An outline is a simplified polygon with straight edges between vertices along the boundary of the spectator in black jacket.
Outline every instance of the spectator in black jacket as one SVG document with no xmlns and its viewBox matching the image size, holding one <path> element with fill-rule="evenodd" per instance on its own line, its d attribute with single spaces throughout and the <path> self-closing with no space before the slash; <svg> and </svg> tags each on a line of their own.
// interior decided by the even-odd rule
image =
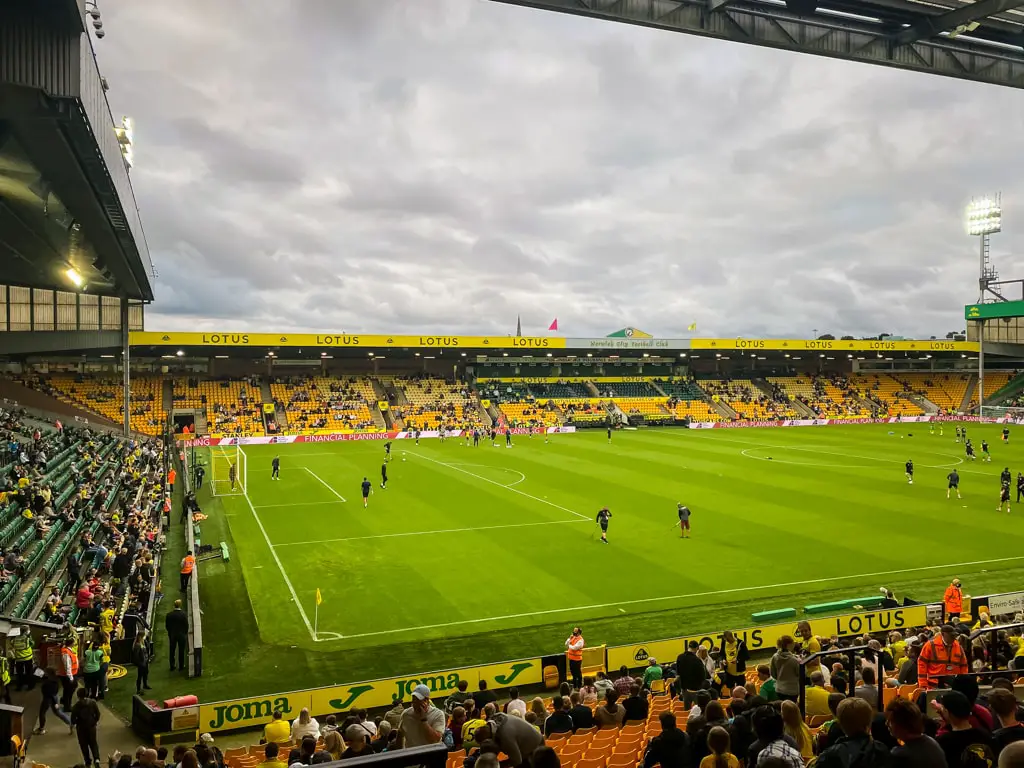
<svg viewBox="0 0 1024 768">
<path fill-rule="evenodd" d="M 630 695 L 622 703 L 625 713 L 624 725 L 634 722 L 646 722 L 649 712 L 649 702 L 646 696 L 642 694 L 639 685 L 633 684 L 630 690 Z"/>
<path fill-rule="evenodd" d="M 552 699 L 552 712 L 545 721 L 544 726 L 544 733 L 546 737 L 556 733 L 566 733 L 574 731 L 574 723 L 570 714 L 564 710 L 565 702 L 562 696 L 555 695 Z"/>
<path fill-rule="evenodd" d="M 574 732 L 580 729 L 587 729 L 594 726 L 593 713 L 589 707 L 581 703 L 581 697 L 579 691 L 573 691 L 570 696 L 571 708 L 568 713 L 572 719 Z"/>
<path fill-rule="evenodd" d="M 174 601 L 174 609 L 168 613 L 165 619 L 165 627 L 169 640 L 169 651 L 170 671 L 175 671 L 175 649 L 177 649 L 177 668 L 187 672 L 185 658 L 188 642 L 189 622 L 186 614 L 182 607 L 182 601 L 179 599 Z"/>
<path fill-rule="evenodd" d="M 671 710 L 660 713 L 659 719 L 662 730 L 660 734 L 651 740 L 644 755 L 643 768 L 651 768 L 656 765 L 660 764 L 662 768 L 692 768 L 696 764 L 692 761 L 689 739 L 686 733 L 678 728 L 675 714 Z"/>
<path fill-rule="evenodd" d="M 704 688 L 707 680 L 707 669 L 704 663 L 696 654 L 699 644 L 695 641 L 690 641 L 685 652 L 677 657 L 676 665 L 677 677 L 675 683 L 675 695 L 683 698 L 684 706 L 688 709 L 693 705 L 693 693 Z"/>
</svg>

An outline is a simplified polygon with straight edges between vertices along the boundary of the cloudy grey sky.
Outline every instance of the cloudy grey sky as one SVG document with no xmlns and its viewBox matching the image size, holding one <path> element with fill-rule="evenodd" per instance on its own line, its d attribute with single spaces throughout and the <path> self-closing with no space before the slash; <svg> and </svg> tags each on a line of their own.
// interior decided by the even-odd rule
<svg viewBox="0 0 1024 768">
<path fill-rule="evenodd" d="M 975 298 L 978 244 L 962 232 L 962 208 L 971 194 L 1003 190 L 1007 231 L 995 238 L 993 254 L 1004 276 L 1024 274 L 1024 92 L 998 88 L 471 0 L 101 0 L 107 37 L 96 45 L 115 114 L 130 114 L 136 122 L 136 164 L 132 178 L 160 281 L 146 322 L 149 330 L 317 330 L 375 332 L 511 332 L 520 313 L 527 333 L 542 333 L 554 316 L 567 336 L 603 335 L 629 324 L 661 336 L 680 336 L 696 320 L 699 335 L 807 336 L 812 332 L 935 336 L 962 327 L 962 306 Z"/>
</svg>

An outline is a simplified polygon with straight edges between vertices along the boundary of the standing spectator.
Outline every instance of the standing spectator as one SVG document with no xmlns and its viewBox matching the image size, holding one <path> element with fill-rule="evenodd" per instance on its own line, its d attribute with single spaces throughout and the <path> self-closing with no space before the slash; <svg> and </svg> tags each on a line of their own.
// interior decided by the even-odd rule
<svg viewBox="0 0 1024 768">
<path fill-rule="evenodd" d="M 137 695 L 142 695 L 145 690 L 151 690 L 148 684 L 149 664 L 149 653 L 145 643 L 145 633 L 141 632 L 135 635 L 131 653 L 131 660 L 137 669 Z"/>
<path fill-rule="evenodd" d="M 86 690 L 82 689 L 78 691 L 78 698 L 71 710 L 70 720 L 76 731 L 79 745 L 85 766 L 100 766 L 101 760 L 97 738 L 97 729 L 101 714 L 97 702 L 88 697 Z"/>
<path fill-rule="evenodd" d="M 1024 727 L 1017 719 L 1017 712 L 1018 702 L 1013 692 L 998 687 L 988 694 L 988 704 L 993 713 L 998 720 L 998 727 L 993 733 L 993 739 L 996 744 L 996 750 L 1000 751 L 1010 744 L 1015 742 L 1024 740 Z"/>
<path fill-rule="evenodd" d="M 810 623 L 806 620 L 799 622 L 797 627 L 797 631 L 801 638 L 800 648 L 801 656 L 806 657 L 811 656 L 821 651 L 821 643 L 813 633 Z M 806 672 L 809 676 L 814 672 L 820 670 L 820 659 L 813 659 L 806 663 Z"/>
<path fill-rule="evenodd" d="M 759 664 L 756 669 L 759 682 L 758 695 L 767 702 L 774 701 L 778 699 L 776 692 L 776 681 L 772 678 L 769 665 L 763 664 Z"/>
<path fill-rule="evenodd" d="M 544 740 L 540 733 L 531 725 L 522 719 L 508 716 L 503 713 L 497 713 L 490 724 L 490 729 L 493 739 L 501 750 L 508 756 L 509 765 L 514 768 L 527 764 L 534 752 L 544 744 Z"/>
<path fill-rule="evenodd" d="M 189 624 L 187 615 L 182 608 L 182 601 L 179 599 L 174 601 L 174 609 L 168 613 L 165 619 L 165 626 L 169 641 L 169 651 L 170 671 L 175 671 L 175 652 L 177 649 L 177 666 L 183 671 L 187 671 L 185 660 L 186 651 L 188 643 Z"/>
<path fill-rule="evenodd" d="M 736 637 L 732 631 L 726 630 L 722 636 L 723 641 L 722 647 L 725 664 L 723 684 L 729 689 L 744 684 L 746 663 L 749 659 L 749 653 L 745 641 L 741 638 Z"/>
<path fill-rule="evenodd" d="M 872 740 L 870 731 L 874 715 L 872 708 L 862 699 L 851 697 L 842 701 L 837 708 L 837 716 L 844 735 L 835 745 L 831 746 L 820 755 L 816 764 L 817 768 L 847 768 L 854 765 L 860 765 L 866 768 L 885 766 L 888 761 L 888 751 L 885 746 Z"/>
<path fill-rule="evenodd" d="M 918 685 L 926 690 L 938 687 L 938 677 L 945 675 L 965 675 L 969 672 L 967 658 L 956 636 L 957 632 L 952 624 L 944 624 L 939 635 L 929 640 L 923 647 L 918 659 Z"/>
<path fill-rule="evenodd" d="M 505 713 L 511 715 L 518 711 L 524 718 L 527 710 L 526 704 L 519 696 L 519 692 L 518 688 L 511 688 L 509 692 L 510 696 L 510 700 L 505 705 L 503 709 Z"/>
<path fill-rule="evenodd" d="M 951 583 L 946 589 L 943 597 L 943 601 L 946 621 L 950 621 L 954 617 L 960 618 L 962 610 L 963 597 L 960 579 L 954 578 Z"/>
<path fill-rule="evenodd" d="M 497 702 L 497 696 L 493 691 L 488 689 L 488 685 L 486 679 L 480 679 L 478 686 L 478 691 L 473 694 L 472 697 L 478 709 L 482 711 L 487 704 Z"/>
<path fill-rule="evenodd" d="M 566 655 L 569 673 L 574 688 L 578 690 L 582 688 L 583 683 L 582 666 L 583 652 L 585 645 L 585 641 L 580 627 L 574 627 L 570 636 L 565 642 Z"/>
<path fill-rule="evenodd" d="M 792 651 L 794 640 L 790 635 L 782 635 L 777 642 L 778 650 L 770 662 L 771 677 L 775 680 L 775 689 L 777 697 L 782 700 L 795 701 L 799 698 L 799 678 L 800 666 L 799 661 Z"/>
<path fill-rule="evenodd" d="M 889 729 L 900 744 L 890 752 L 894 765 L 900 768 L 948 768 L 944 752 L 936 741 L 924 733 L 924 718 L 918 706 L 913 702 L 898 698 L 891 701 L 886 709 L 886 718 Z"/>
<path fill-rule="evenodd" d="M 84 652 L 83 665 L 85 681 L 85 690 L 89 698 L 96 699 L 99 695 L 101 671 L 103 652 L 100 646 L 98 639 L 93 639 L 88 649 Z"/>
<path fill-rule="evenodd" d="M 192 551 L 188 550 L 181 562 L 180 571 L 180 591 L 184 593 L 187 591 L 195 566 L 195 558 Z"/>
<path fill-rule="evenodd" d="M 445 699 L 443 707 L 445 714 L 450 716 L 456 707 L 463 706 L 467 698 L 472 697 L 468 692 L 468 680 L 459 680 L 456 691 L 451 694 Z"/>
<path fill-rule="evenodd" d="M 675 688 L 675 694 L 683 700 L 685 708 L 689 709 L 693 702 L 693 694 L 697 691 L 703 689 L 707 679 L 707 668 L 697 654 L 700 647 L 697 642 L 691 640 L 687 645 L 686 650 L 677 657 L 676 666 L 677 677 L 674 684 Z"/>
<path fill-rule="evenodd" d="M 299 716 L 292 722 L 291 729 L 291 741 L 298 743 L 306 736 L 313 736 L 315 740 L 319 735 L 319 723 L 311 716 L 308 708 L 303 707 L 300 711 Z"/>
<path fill-rule="evenodd" d="M 78 657 L 74 647 L 74 640 L 70 636 L 64 640 L 61 650 L 62 667 L 59 675 L 62 687 L 62 704 L 65 711 L 70 711 L 72 704 L 72 700 L 76 687 L 76 679 L 79 669 Z"/>
<path fill-rule="evenodd" d="M 16 679 L 16 691 L 31 690 L 34 685 L 34 645 L 29 627 L 20 627 L 20 632 L 10 640 L 14 657 L 14 664 Z"/>
<path fill-rule="evenodd" d="M 69 716 L 59 708 L 58 700 L 60 689 L 60 683 L 53 669 L 47 667 L 41 685 L 41 693 L 42 697 L 39 711 L 38 726 L 34 732 L 40 736 L 46 733 L 45 727 L 47 711 L 51 711 L 60 719 L 74 731 Z"/>
<path fill-rule="evenodd" d="M 664 711 L 659 716 L 659 721 L 661 728 L 661 733 L 649 742 L 643 760 L 643 768 L 653 768 L 657 764 L 663 768 L 688 768 L 692 765 L 689 738 L 685 732 L 678 728 L 675 714 L 671 711 Z"/>
<path fill-rule="evenodd" d="M 403 711 L 400 729 L 406 747 L 423 746 L 440 742 L 443 736 L 445 728 L 445 721 L 444 714 L 431 702 L 429 688 L 424 685 L 417 685 L 412 692 L 412 705 Z"/>
</svg>

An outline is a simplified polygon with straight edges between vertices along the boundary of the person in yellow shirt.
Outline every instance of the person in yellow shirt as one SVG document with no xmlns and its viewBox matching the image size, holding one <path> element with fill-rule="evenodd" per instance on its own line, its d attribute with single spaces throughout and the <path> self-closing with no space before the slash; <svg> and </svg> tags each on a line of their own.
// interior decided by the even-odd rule
<svg viewBox="0 0 1024 768">
<path fill-rule="evenodd" d="M 280 743 L 289 743 L 291 736 L 291 727 L 288 721 L 283 719 L 281 711 L 275 711 L 272 716 L 273 720 L 264 727 L 263 742 L 267 744 Z"/>
<path fill-rule="evenodd" d="M 813 744 L 813 737 L 800 712 L 798 705 L 791 701 L 783 701 L 781 710 L 785 734 L 794 739 L 801 754 L 805 761 L 814 757 Z"/>
<path fill-rule="evenodd" d="M 708 731 L 707 744 L 710 753 L 701 760 L 699 768 L 740 768 L 740 763 L 737 757 L 731 753 L 731 741 L 729 733 L 726 729 L 720 726 L 715 726 Z"/>
<path fill-rule="evenodd" d="M 279 760 L 279 745 L 272 741 L 266 744 L 264 751 L 265 757 L 265 761 L 260 764 L 261 768 L 288 768 L 287 763 Z M 274 724 L 270 723 L 267 727 Z"/>
<path fill-rule="evenodd" d="M 115 612 L 112 601 L 107 601 L 99 617 L 99 627 L 100 631 L 109 637 L 113 632 Z"/>
<path fill-rule="evenodd" d="M 889 636 L 889 649 L 894 661 L 895 667 L 898 670 L 902 662 L 906 657 L 906 643 L 899 631 L 892 631 Z"/>
<path fill-rule="evenodd" d="M 805 657 L 812 655 L 821 651 L 821 645 L 819 640 L 813 633 L 810 623 L 807 621 L 800 621 L 797 627 L 797 631 L 802 640 L 800 647 L 801 655 Z M 815 659 L 807 663 L 805 668 L 808 675 L 821 669 L 819 660 Z"/>
<path fill-rule="evenodd" d="M 828 704 L 829 692 L 825 687 L 823 671 L 819 670 L 810 674 L 810 684 L 805 690 L 805 712 L 807 716 L 826 716 L 832 714 Z"/>
</svg>

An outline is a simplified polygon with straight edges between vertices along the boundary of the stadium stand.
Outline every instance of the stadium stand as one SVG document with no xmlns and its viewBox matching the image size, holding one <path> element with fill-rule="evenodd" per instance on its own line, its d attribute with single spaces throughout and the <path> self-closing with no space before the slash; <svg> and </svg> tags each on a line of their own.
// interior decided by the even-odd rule
<svg viewBox="0 0 1024 768">
<path fill-rule="evenodd" d="M 636 382 L 601 382 L 595 384 L 602 397 L 638 399 L 643 398 L 664 398 L 664 394 L 651 382 L 644 381 Z"/>
<path fill-rule="evenodd" d="M 558 382 L 530 383 L 530 391 L 538 398 L 567 399 L 588 399 L 594 396 L 584 382 L 574 382 L 560 381 Z"/>
<path fill-rule="evenodd" d="M 507 424 L 513 427 L 528 426 L 556 426 L 563 423 L 553 404 L 542 406 L 527 402 L 501 402 L 498 407 Z"/>
<path fill-rule="evenodd" d="M 878 404 L 882 413 L 893 416 L 921 415 L 925 410 L 907 397 L 914 392 L 912 385 L 893 376 L 886 374 L 864 373 L 850 375 L 851 386 L 863 397 Z"/>
<path fill-rule="evenodd" d="M 944 411 L 958 411 L 961 407 L 964 398 L 971 381 L 971 375 L 965 374 L 911 372 L 891 374 L 891 378 L 898 382 L 902 387 L 903 391 L 920 395 Z"/>
<path fill-rule="evenodd" d="M 259 377 L 253 376 L 243 379 L 202 380 L 194 378 L 177 378 L 173 382 L 174 403 L 180 407 L 198 409 L 205 412 L 209 430 L 213 434 L 262 436 L 266 433 L 260 409 L 262 402 Z"/>
<path fill-rule="evenodd" d="M 376 408 L 377 395 L 370 380 L 363 377 L 350 377 L 342 379 L 329 377 L 303 377 L 287 379 L 276 379 L 269 385 L 275 404 L 285 410 L 289 432 L 321 430 L 374 432 L 382 430 L 383 422 L 378 422 L 373 413 Z"/>
<path fill-rule="evenodd" d="M 392 407 L 394 415 L 402 419 L 407 429 L 427 430 L 441 428 L 468 428 L 484 426 L 480 411 L 479 402 L 465 383 L 450 383 L 442 379 L 423 376 L 418 378 L 394 379 L 394 385 L 402 390 L 408 405 Z"/>
<path fill-rule="evenodd" d="M 586 399 L 555 400 L 565 414 L 567 422 L 579 424 L 596 423 L 604 423 L 608 418 L 608 411 L 605 405 L 600 402 Z"/>
<path fill-rule="evenodd" d="M 769 420 L 798 418 L 799 414 L 789 404 L 788 398 L 781 394 L 770 397 L 759 389 L 750 379 L 708 379 L 701 382 L 703 389 L 713 396 L 717 396 L 742 418 L 752 420 Z"/>
<path fill-rule="evenodd" d="M 817 376 L 768 377 L 767 382 L 788 398 L 798 400 L 812 410 L 817 418 L 863 418 L 872 416 L 872 411 L 859 396 L 845 376 Z"/>
<path fill-rule="evenodd" d="M 116 423 L 123 422 L 123 382 L 119 378 L 81 374 L 68 375 L 56 374 L 44 377 L 37 374 L 29 374 L 20 379 L 23 384 L 63 401 L 102 416 Z M 132 401 L 130 422 L 132 430 L 146 434 L 155 435 L 160 433 L 166 418 L 160 379 L 154 376 L 140 375 L 132 379 L 131 394 Z"/>
</svg>

